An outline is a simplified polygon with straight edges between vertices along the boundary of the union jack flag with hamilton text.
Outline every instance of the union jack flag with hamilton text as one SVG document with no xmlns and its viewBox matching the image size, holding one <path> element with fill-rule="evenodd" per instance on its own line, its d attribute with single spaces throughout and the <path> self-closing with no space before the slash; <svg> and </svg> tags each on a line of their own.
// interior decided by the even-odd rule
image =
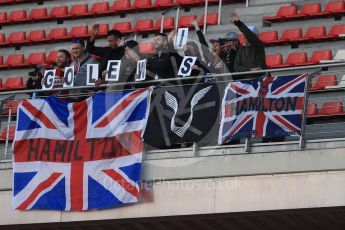
<svg viewBox="0 0 345 230">
<path fill-rule="evenodd" d="M 301 131 L 303 107 L 305 92 L 305 85 L 308 74 L 296 75 L 277 77 L 264 77 L 252 80 L 248 80 L 237 82 L 231 82 L 226 87 L 222 105 L 222 114 L 221 125 L 219 133 L 219 144 L 225 144 L 231 141 L 239 139 L 243 137 L 276 137 L 300 135 Z"/>
<path fill-rule="evenodd" d="M 75 211 L 82 210 L 101 209 L 119 206 L 123 204 L 137 202 L 140 193 L 139 188 L 143 146 L 142 137 L 147 121 L 151 88 L 110 93 L 99 93 L 81 102 L 68 103 L 55 97 L 50 97 L 43 99 L 24 100 L 19 106 L 17 125 L 13 147 L 13 174 L 14 178 L 13 201 L 13 209 L 22 210 L 41 209 Z"/>
</svg>

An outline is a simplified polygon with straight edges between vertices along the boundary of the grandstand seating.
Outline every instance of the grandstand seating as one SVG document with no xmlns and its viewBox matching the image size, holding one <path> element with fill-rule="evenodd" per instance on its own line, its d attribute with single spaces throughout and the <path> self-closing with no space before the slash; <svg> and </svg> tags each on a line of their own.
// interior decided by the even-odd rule
<svg viewBox="0 0 345 230">
<path fill-rule="evenodd" d="M 48 13 L 47 8 L 39 8 L 35 9 L 32 9 L 30 13 L 28 18 L 31 20 L 38 20 L 47 19 L 48 17 Z"/>
<path fill-rule="evenodd" d="M 8 140 L 10 141 L 13 141 L 14 140 L 15 128 L 16 127 L 10 126 L 9 131 L 9 135 L 8 138 L 9 136 Z M 8 129 L 6 126 L 2 131 L 0 135 L 0 139 L 1 141 L 5 141 L 7 136 Z"/>
<path fill-rule="evenodd" d="M 131 26 L 131 22 L 119 22 L 117 23 L 116 23 L 113 25 L 113 29 L 119 30 L 122 33 L 131 33 L 132 31 Z"/>
<path fill-rule="evenodd" d="M 110 12 L 109 2 L 96 2 L 98 3 L 94 3 L 91 8 L 91 13 L 94 14 L 100 15 L 102 14 L 106 14 Z"/>
<path fill-rule="evenodd" d="M 13 55 L 9 55 L 6 60 L 5 65 L 10 68 L 12 67 L 16 67 L 25 66 L 24 61 L 24 54 L 11 54 Z"/>
<path fill-rule="evenodd" d="M 337 77 L 334 75 L 322 75 L 324 76 L 319 76 L 316 80 L 315 84 L 311 85 L 311 87 L 309 87 L 309 90 L 313 91 L 316 90 L 323 90 L 328 86 L 336 86 L 337 84 Z"/>
<path fill-rule="evenodd" d="M 27 64 L 28 63 L 29 65 L 33 65 L 40 64 L 45 62 L 46 57 L 45 53 L 31 53 L 28 58 Z"/>
<path fill-rule="evenodd" d="M 2 107 L 2 115 L 8 115 L 10 110 L 11 110 L 11 115 L 16 115 L 17 113 L 17 109 L 19 105 L 20 102 L 17 100 L 14 101 L 13 100 L 6 102 Z"/>
<path fill-rule="evenodd" d="M 117 0 L 113 3 L 112 10 L 115 12 L 123 12 L 131 10 L 131 5 L 130 0 Z"/>
<path fill-rule="evenodd" d="M 206 21 L 206 25 L 217 25 L 218 23 L 218 13 L 209 13 L 208 15 L 207 13 Z M 199 20 L 199 25 L 204 25 L 204 21 L 205 15 L 204 16 L 203 14 Z"/>
<path fill-rule="evenodd" d="M 12 11 L 9 16 L 8 19 L 11 22 L 16 22 L 25 21 L 27 20 L 26 11 L 24 10 L 20 10 L 16 11 Z"/>
<path fill-rule="evenodd" d="M 0 91 L 3 91 L 7 89 L 3 86 L 3 82 L 1 78 L 0 79 Z M 0 66 L 2 62 L 2 56 L 0 56 Z"/>
<path fill-rule="evenodd" d="M 144 43 L 139 43 L 139 51 L 144 54 L 154 54 L 156 52 L 153 44 L 154 43 L 148 42 Z"/>
<path fill-rule="evenodd" d="M 135 0 L 132 6 L 135 9 L 148 9 L 154 7 L 151 4 L 151 0 Z"/>
<path fill-rule="evenodd" d="M 26 33 L 24 32 L 14 32 L 10 34 L 8 38 L 7 43 L 12 44 L 10 43 L 14 43 L 17 44 L 22 43 L 26 41 Z"/>
<path fill-rule="evenodd" d="M 172 0 L 155 0 L 154 5 L 156 7 L 170 7 L 174 5 L 174 1 Z"/>
<path fill-rule="evenodd" d="M 41 42 L 46 40 L 46 37 L 45 30 L 37 30 L 35 31 L 31 31 L 28 36 L 27 39 L 28 42 Z"/>
<path fill-rule="evenodd" d="M 307 65 L 318 64 L 320 63 L 320 61 L 328 60 L 332 60 L 332 51 L 330 50 L 321 50 L 319 51 L 315 51 L 313 52 L 311 57 L 309 61 L 309 62 L 306 63 Z"/>
<path fill-rule="evenodd" d="M 52 18 L 57 18 L 55 19 L 63 18 L 67 17 L 68 13 L 68 7 L 66 6 L 56 6 L 58 7 L 53 7 L 50 12 L 49 16 Z"/>
<path fill-rule="evenodd" d="M 312 104 L 308 104 L 307 111 L 307 116 L 310 117 L 317 115 L 317 104 L 315 103 L 310 103 Z"/>
<path fill-rule="evenodd" d="M 80 4 L 76 5 L 72 5 L 69 13 L 69 16 L 73 17 L 82 16 L 86 16 L 90 15 L 88 11 L 88 4 Z"/>
<path fill-rule="evenodd" d="M 69 37 L 66 38 L 73 37 L 71 38 L 76 37 L 82 38 L 90 36 L 89 35 L 88 27 L 87 25 L 85 26 L 76 26 L 72 28 L 69 34 Z"/>
<path fill-rule="evenodd" d="M 48 55 L 46 59 L 46 62 L 50 64 L 54 63 L 58 52 L 56 51 L 51 51 Z"/>
<path fill-rule="evenodd" d="M 16 90 L 25 89 L 26 87 L 23 82 L 23 78 L 21 77 L 9 77 L 11 78 L 7 78 L 5 83 L 4 86 L 7 90 Z"/>
<path fill-rule="evenodd" d="M 340 101 L 336 102 L 327 102 L 323 103 L 323 104 L 319 112 L 317 113 L 320 115 L 343 115 L 343 103 Z"/>
<path fill-rule="evenodd" d="M 164 30 L 168 30 L 176 28 L 175 27 L 175 22 L 174 18 L 170 17 L 168 18 L 164 18 L 164 23 L 163 23 L 164 25 L 163 26 Z M 161 26 L 162 18 L 159 18 L 156 22 L 153 28 L 156 30 L 160 30 Z"/>
<path fill-rule="evenodd" d="M 194 20 L 198 17 L 195 15 L 191 15 L 187 16 L 181 16 L 179 19 L 178 23 L 178 27 L 193 27 L 193 23 L 192 25 L 193 20 Z"/>
<path fill-rule="evenodd" d="M 275 16 L 267 16 L 263 17 L 263 21 L 273 22 L 291 20 L 299 20 L 304 18 L 323 17 L 327 17 L 332 16 L 341 15 L 344 13 L 345 9 L 345 2 L 343 1 L 334 1 L 332 2 L 328 2 L 323 11 L 321 11 L 321 5 L 318 3 L 310 3 L 304 4 L 301 8 L 301 9 L 300 13 L 297 13 L 297 6 L 295 5 L 287 6 L 283 6 L 279 8 Z"/>
<path fill-rule="evenodd" d="M 133 29 L 133 31 L 138 32 L 143 32 L 152 31 L 154 30 L 153 25 L 153 20 L 151 19 L 143 19 L 145 20 L 140 20 L 136 21 L 135 25 Z"/>
</svg>

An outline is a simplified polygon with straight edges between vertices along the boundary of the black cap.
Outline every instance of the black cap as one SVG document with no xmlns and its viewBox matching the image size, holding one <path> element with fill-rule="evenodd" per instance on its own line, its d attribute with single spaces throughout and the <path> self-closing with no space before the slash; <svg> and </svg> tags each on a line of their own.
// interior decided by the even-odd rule
<svg viewBox="0 0 345 230">
<path fill-rule="evenodd" d="M 72 40 L 72 42 L 73 44 L 78 43 L 82 45 L 84 47 L 85 47 L 85 43 L 84 40 L 83 40 L 79 38 L 76 38 Z"/>
</svg>

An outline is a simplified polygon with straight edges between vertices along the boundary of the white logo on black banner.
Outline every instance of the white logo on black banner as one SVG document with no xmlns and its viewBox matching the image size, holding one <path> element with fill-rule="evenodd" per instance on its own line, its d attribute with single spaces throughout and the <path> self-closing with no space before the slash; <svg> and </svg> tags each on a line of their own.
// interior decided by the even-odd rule
<svg viewBox="0 0 345 230">
<path fill-rule="evenodd" d="M 183 137 L 186 131 L 187 131 L 191 124 L 193 119 L 193 110 L 194 108 L 198 103 L 206 94 L 211 88 L 213 86 L 209 86 L 209 87 L 203 89 L 196 93 L 193 97 L 191 101 L 191 113 L 189 118 L 187 122 L 181 127 L 176 126 L 175 119 L 175 117 L 177 113 L 178 107 L 178 103 L 176 98 L 168 92 L 165 92 L 165 96 L 166 104 L 175 111 L 171 121 L 171 130 L 175 133 L 180 137 Z"/>
</svg>

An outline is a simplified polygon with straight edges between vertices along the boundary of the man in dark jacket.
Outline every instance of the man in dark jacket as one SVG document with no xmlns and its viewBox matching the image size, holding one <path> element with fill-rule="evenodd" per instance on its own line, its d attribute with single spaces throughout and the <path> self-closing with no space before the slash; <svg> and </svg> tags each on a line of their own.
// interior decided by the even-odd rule
<svg viewBox="0 0 345 230">
<path fill-rule="evenodd" d="M 177 70 L 178 64 L 176 61 L 174 54 L 171 52 L 171 48 L 169 46 L 169 39 L 170 41 L 172 35 L 168 38 L 167 34 L 161 33 L 157 33 L 154 38 L 154 45 L 156 52 L 157 53 L 147 58 L 147 69 L 151 72 L 149 78 L 148 80 L 152 79 L 173 78 L 178 74 L 174 72 Z"/>
<path fill-rule="evenodd" d="M 234 65 L 235 72 L 253 71 L 258 70 L 267 69 L 265 57 L 265 50 L 264 45 L 258 37 L 259 30 L 255 26 L 251 26 L 247 27 L 242 21 L 240 21 L 239 17 L 236 12 L 230 12 L 229 17 L 230 21 L 234 23 L 245 36 L 245 40 L 244 44 L 238 49 Z M 251 76 L 243 76 L 237 78 L 241 79 L 247 79 Z"/>
<path fill-rule="evenodd" d="M 99 24 L 95 24 L 92 28 L 90 34 L 92 35 L 87 43 L 87 51 L 91 54 L 97 55 L 101 58 L 99 68 L 99 76 L 101 79 L 102 72 L 106 70 L 108 61 L 111 60 L 121 60 L 125 53 L 125 50 L 123 46 L 119 46 L 119 44 L 123 42 L 121 38 L 122 38 L 121 32 L 117 30 L 110 30 L 107 35 L 108 46 L 104 47 L 96 47 L 95 45 L 95 41 L 97 36 L 99 32 Z"/>
<path fill-rule="evenodd" d="M 240 46 L 238 34 L 234 32 L 228 32 L 224 38 L 219 38 L 219 42 L 222 48 L 222 51 L 220 55 L 221 60 L 226 64 L 224 65 L 228 68 L 223 71 L 224 72 L 228 72 L 232 73 L 236 71 L 234 67 L 235 61 L 237 54 L 237 52 Z"/>
</svg>

